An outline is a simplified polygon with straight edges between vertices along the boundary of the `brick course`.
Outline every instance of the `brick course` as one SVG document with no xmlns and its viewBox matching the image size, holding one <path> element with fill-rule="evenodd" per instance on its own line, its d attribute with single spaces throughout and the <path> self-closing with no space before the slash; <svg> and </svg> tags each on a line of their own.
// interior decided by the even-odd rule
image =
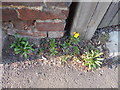
<svg viewBox="0 0 120 90">
<path fill-rule="evenodd" d="M 45 2 L 47 3 L 39 2 L 5 2 L 1 4 L 3 4 L 2 15 L 2 21 L 6 22 L 10 21 L 13 25 L 14 30 L 15 31 L 20 35 L 24 36 L 40 38 L 44 38 L 48 36 L 48 37 L 53 38 L 59 38 L 63 36 L 64 34 L 64 30 L 66 23 L 67 22 L 65 22 L 67 18 L 69 13 L 69 9 L 70 3 L 66 2 Z M 13 29 L 9 29 L 9 32 L 11 32 L 11 33 L 7 33 L 13 35 L 12 33 L 13 31 L 12 31 Z"/>
<path fill-rule="evenodd" d="M 47 37 L 47 32 L 45 31 L 41 32 L 37 32 L 27 31 L 21 30 L 23 31 L 18 31 L 17 33 L 23 36 L 28 36 L 32 37 L 43 38 Z"/>
<path fill-rule="evenodd" d="M 64 11 L 66 10 L 56 10 L 50 9 L 52 10 L 46 10 L 42 11 L 38 10 L 24 9 L 18 9 L 17 11 L 19 14 L 18 18 L 20 18 L 22 20 L 34 20 L 38 19 L 42 20 L 53 19 L 64 19 L 68 18 L 66 17 L 68 14 L 68 10 Z"/>
<path fill-rule="evenodd" d="M 53 23 L 55 22 L 37 22 L 36 25 L 36 29 L 40 31 L 64 31 L 65 23 L 66 22 Z"/>
</svg>

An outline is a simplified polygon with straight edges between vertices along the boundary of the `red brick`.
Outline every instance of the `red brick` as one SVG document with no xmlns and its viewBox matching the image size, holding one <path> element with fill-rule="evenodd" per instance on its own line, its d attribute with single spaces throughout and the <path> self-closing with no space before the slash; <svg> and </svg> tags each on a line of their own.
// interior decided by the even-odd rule
<svg viewBox="0 0 120 90">
<path fill-rule="evenodd" d="M 48 8 L 50 6 L 63 7 L 61 8 L 65 7 L 69 7 L 71 3 L 72 2 L 47 2 L 47 4 Z M 46 0 L 48 1 L 50 0 Z"/>
<path fill-rule="evenodd" d="M 64 33 L 64 31 L 49 31 L 48 33 L 48 37 L 51 38 L 59 38 L 63 37 Z"/>
<path fill-rule="evenodd" d="M 31 33 L 24 31 L 20 31 L 20 30 L 16 32 L 20 35 L 28 36 L 32 36 L 32 33 Z"/>
<path fill-rule="evenodd" d="M 34 37 L 43 38 L 47 37 L 47 32 L 39 32 L 41 31 L 37 32 L 29 32 L 24 30 L 20 31 L 20 29 L 17 33 L 20 35 L 26 36 L 30 36 Z"/>
<path fill-rule="evenodd" d="M 43 38 L 47 37 L 47 32 L 33 32 L 32 36 L 35 37 L 39 37 Z"/>
<path fill-rule="evenodd" d="M 33 6 L 31 7 L 35 6 L 39 6 L 44 5 L 43 2 L 2 2 L 2 5 L 5 6 L 13 5 L 14 6 Z M 40 0 L 42 1 L 44 0 Z"/>
<path fill-rule="evenodd" d="M 17 15 L 17 11 L 16 13 L 15 9 L 2 9 L 2 21 L 17 20 L 18 19 Z"/>
<path fill-rule="evenodd" d="M 36 25 L 36 29 L 40 31 L 63 31 L 65 26 L 65 22 L 54 23 L 50 22 L 37 22 Z"/>
<path fill-rule="evenodd" d="M 61 10 L 62 14 L 63 13 L 67 18 L 69 14 L 69 10 Z"/>
<path fill-rule="evenodd" d="M 16 20 L 14 21 L 12 21 L 15 28 L 21 30 L 31 30 L 33 25 L 33 21 L 27 20 L 29 21 Z"/>
<path fill-rule="evenodd" d="M 16 10 L 19 12 L 19 18 L 22 20 L 34 20 L 38 19 L 42 20 L 53 19 L 66 19 L 67 18 L 65 13 L 61 10 L 56 9 L 55 11 L 55 9 L 49 10 L 47 9 L 43 11 L 38 10 L 24 9 L 20 9 Z M 68 10 L 67 9 L 67 11 L 68 11 Z"/>
</svg>

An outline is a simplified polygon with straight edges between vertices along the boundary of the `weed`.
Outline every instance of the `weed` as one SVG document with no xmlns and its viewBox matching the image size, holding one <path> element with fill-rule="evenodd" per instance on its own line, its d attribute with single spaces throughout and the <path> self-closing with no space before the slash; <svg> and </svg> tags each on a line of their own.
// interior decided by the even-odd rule
<svg viewBox="0 0 120 90">
<path fill-rule="evenodd" d="M 71 59 L 72 56 L 70 55 L 63 55 L 65 56 L 60 56 L 61 62 L 62 64 L 67 63 L 67 61 Z"/>
<path fill-rule="evenodd" d="M 73 49 L 73 53 L 74 55 L 79 54 L 80 54 L 80 50 L 79 50 L 78 46 L 74 46 Z"/>
<path fill-rule="evenodd" d="M 13 48 L 15 53 L 16 54 L 20 54 L 20 53 L 26 58 L 28 57 L 26 56 L 30 53 L 32 53 L 30 52 L 35 50 L 32 48 L 33 44 L 31 46 L 27 40 L 27 38 L 20 37 L 20 39 L 16 33 L 15 35 L 15 39 L 16 39 L 10 46 L 10 48 Z"/>
<path fill-rule="evenodd" d="M 79 54 L 79 47 L 78 49 L 80 40 L 79 36 L 80 34 L 76 32 L 75 31 L 73 36 L 69 36 L 71 37 L 67 40 L 63 42 L 65 43 L 61 44 L 62 48 L 62 51 L 66 53 L 66 54 L 70 54 L 69 53 L 76 55 L 74 54 Z M 72 52 L 69 50 L 71 49 L 75 50 Z"/>
<path fill-rule="evenodd" d="M 83 61 L 84 61 L 83 65 L 88 67 L 90 71 L 91 70 L 92 70 L 100 67 L 102 63 L 103 58 L 100 58 L 100 56 L 104 53 L 101 53 L 91 50 L 91 52 L 87 52 L 83 55 L 82 56 Z"/>
<path fill-rule="evenodd" d="M 57 48 L 57 42 L 56 44 L 55 39 L 50 39 L 50 51 L 51 55 L 56 55 L 58 53 Z"/>
<path fill-rule="evenodd" d="M 71 46 L 69 42 L 68 41 L 64 41 L 64 42 L 65 43 L 61 44 L 62 48 L 62 51 L 66 53 L 69 53 L 69 47 Z"/>
<path fill-rule="evenodd" d="M 47 48 L 48 47 L 40 47 L 42 48 L 38 48 L 38 54 L 40 54 L 40 53 L 45 51 Z"/>
<path fill-rule="evenodd" d="M 80 58 L 74 55 L 72 59 L 74 60 L 72 61 L 79 62 L 80 60 Z"/>
</svg>

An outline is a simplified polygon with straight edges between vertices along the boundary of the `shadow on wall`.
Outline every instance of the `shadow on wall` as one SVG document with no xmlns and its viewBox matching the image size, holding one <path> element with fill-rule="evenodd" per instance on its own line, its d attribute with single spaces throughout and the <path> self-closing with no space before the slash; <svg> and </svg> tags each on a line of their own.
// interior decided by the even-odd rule
<svg viewBox="0 0 120 90">
<path fill-rule="evenodd" d="M 65 35 L 70 35 L 70 31 L 72 26 L 75 15 L 76 9 L 78 5 L 78 2 L 72 2 L 72 4 L 70 6 L 68 18 L 67 17 L 65 30 L 66 31 Z"/>
</svg>

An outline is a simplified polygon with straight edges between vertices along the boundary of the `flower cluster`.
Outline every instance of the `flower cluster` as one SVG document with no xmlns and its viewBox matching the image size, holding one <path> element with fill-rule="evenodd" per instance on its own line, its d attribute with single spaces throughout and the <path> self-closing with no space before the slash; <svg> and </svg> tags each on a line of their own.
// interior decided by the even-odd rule
<svg viewBox="0 0 120 90">
<path fill-rule="evenodd" d="M 75 32 L 73 33 L 73 37 L 77 38 L 81 35 L 79 33 Z"/>
</svg>

